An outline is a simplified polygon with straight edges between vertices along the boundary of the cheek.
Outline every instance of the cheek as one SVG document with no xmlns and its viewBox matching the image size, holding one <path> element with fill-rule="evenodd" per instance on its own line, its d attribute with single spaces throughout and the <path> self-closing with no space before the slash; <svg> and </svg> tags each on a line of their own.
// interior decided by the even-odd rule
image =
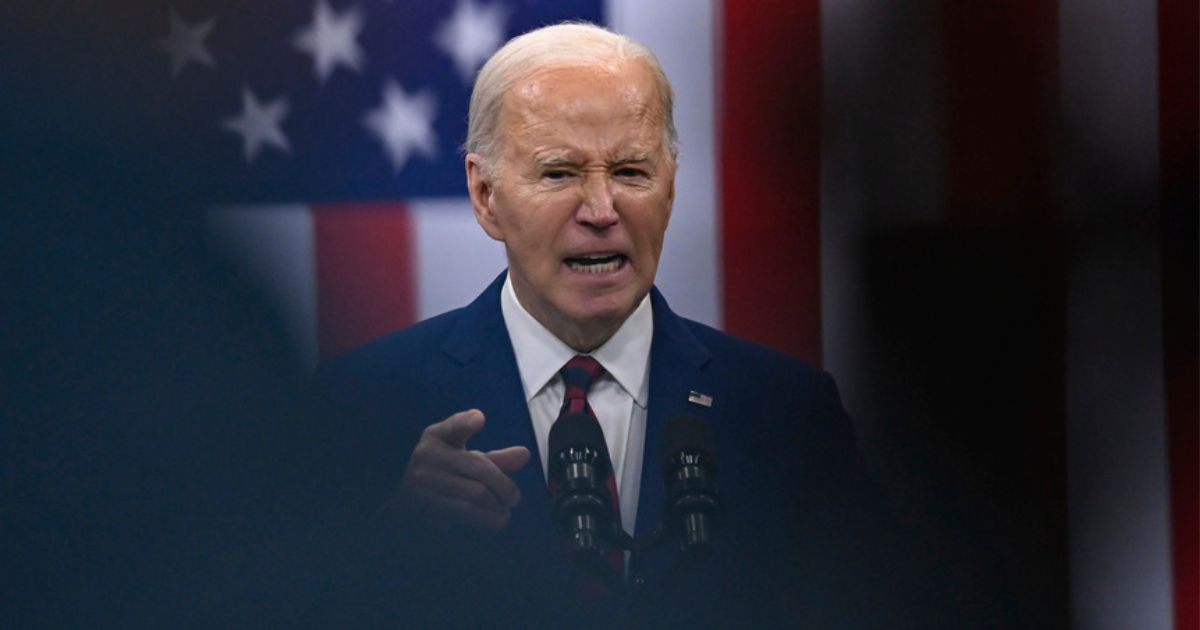
<svg viewBox="0 0 1200 630">
<path fill-rule="evenodd" d="M 574 217 L 579 204 L 578 196 L 571 194 L 559 194 L 552 196 L 542 196 L 534 201 L 530 201 L 523 211 L 524 232 L 527 238 L 526 245 L 536 251 L 554 251 Z"/>
<path fill-rule="evenodd" d="M 631 229 L 636 233 L 634 237 L 646 249 L 645 253 L 656 257 L 661 250 L 670 212 L 669 202 L 659 195 L 649 198 L 639 199 L 637 204 L 629 207 L 637 207 L 637 212 L 631 214 L 628 218 L 631 224 Z"/>
<path fill-rule="evenodd" d="M 527 212 L 523 211 L 519 216 L 510 217 L 508 244 L 526 264 L 532 267 L 552 269 L 560 263 L 556 247 L 562 226 L 551 209 L 546 207 L 538 207 Z"/>
<path fill-rule="evenodd" d="M 509 238 L 510 243 L 515 244 L 519 243 L 522 250 L 536 247 L 541 233 L 544 229 L 541 213 L 537 209 L 537 205 L 528 194 L 508 194 L 503 197 L 500 205 L 505 209 L 497 214 L 497 221 L 502 226 Z"/>
</svg>

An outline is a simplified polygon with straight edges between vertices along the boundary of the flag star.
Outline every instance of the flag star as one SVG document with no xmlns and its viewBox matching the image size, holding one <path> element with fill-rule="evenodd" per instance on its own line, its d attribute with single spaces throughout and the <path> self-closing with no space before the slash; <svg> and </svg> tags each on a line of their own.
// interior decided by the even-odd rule
<svg viewBox="0 0 1200 630">
<path fill-rule="evenodd" d="M 433 121 L 436 111 L 436 98 L 427 89 L 412 95 L 407 94 L 399 84 L 390 79 L 384 84 L 382 102 L 378 108 L 369 112 L 362 122 L 383 145 L 391 160 L 395 172 L 399 173 L 404 167 L 414 150 L 428 158 L 433 158 L 436 154 L 437 137 L 433 129 Z"/>
<path fill-rule="evenodd" d="M 215 65 L 215 61 L 203 42 L 215 25 L 215 18 L 202 21 L 194 25 L 187 25 L 173 8 L 170 12 L 170 31 L 167 36 L 158 41 L 158 47 L 171 56 L 172 77 L 178 76 L 188 62 L 193 62 L 211 67 Z"/>
<path fill-rule="evenodd" d="M 356 7 L 351 7 L 339 15 L 330 8 L 324 0 L 320 0 L 314 7 L 312 24 L 298 32 L 293 40 L 293 45 L 302 52 L 306 52 L 313 57 L 313 66 L 319 82 L 323 84 L 340 64 L 354 71 L 359 71 L 364 61 L 364 54 L 356 39 L 362 30 L 364 21 L 360 10 Z"/>
<path fill-rule="evenodd" d="M 271 145 L 286 153 L 290 152 L 289 142 L 279 126 L 288 112 L 287 99 L 282 97 L 266 104 L 261 104 L 249 88 L 243 88 L 242 100 L 243 104 L 242 113 L 238 116 L 231 117 L 222 122 L 222 126 L 227 129 L 240 135 L 243 140 L 244 153 L 247 163 L 251 163 L 264 145 Z"/>
<path fill-rule="evenodd" d="M 498 3 L 479 5 L 473 0 L 459 0 L 453 15 L 444 22 L 434 36 L 435 42 L 441 50 L 453 59 L 455 66 L 464 82 L 469 84 L 472 80 L 475 72 L 502 43 L 507 10 Z"/>
</svg>

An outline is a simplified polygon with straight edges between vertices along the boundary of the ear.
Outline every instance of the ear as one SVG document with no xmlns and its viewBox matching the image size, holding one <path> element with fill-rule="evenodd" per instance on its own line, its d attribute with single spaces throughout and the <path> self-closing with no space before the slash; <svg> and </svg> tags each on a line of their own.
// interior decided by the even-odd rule
<svg viewBox="0 0 1200 630">
<path fill-rule="evenodd" d="M 675 183 L 675 177 L 676 171 L 675 166 L 673 163 L 672 166 L 669 184 L 667 204 L 667 216 L 669 220 L 673 206 L 676 192 Z"/>
<path fill-rule="evenodd" d="M 503 232 L 494 212 L 494 187 L 483 171 L 483 157 L 474 153 L 468 153 L 465 159 L 465 167 L 469 194 L 477 222 L 490 237 L 498 241 L 504 241 Z"/>
</svg>

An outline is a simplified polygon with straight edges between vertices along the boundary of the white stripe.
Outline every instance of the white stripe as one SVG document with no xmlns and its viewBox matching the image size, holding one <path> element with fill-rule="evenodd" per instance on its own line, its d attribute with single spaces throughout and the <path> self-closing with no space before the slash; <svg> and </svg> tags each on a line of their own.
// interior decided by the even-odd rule
<svg viewBox="0 0 1200 630">
<path fill-rule="evenodd" d="M 302 205 L 247 205 L 211 208 L 205 212 L 213 246 L 232 260 L 257 290 L 267 297 L 284 323 L 288 337 L 304 369 L 310 370 L 317 365 L 317 305 L 315 275 L 315 249 L 313 220 L 310 208 Z"/>
<path fill-rule="evenodd" d="M 417 269 L 417 318 L 424 319 L 466 305 L 478 295 L 507 265 L 502 244 L 490 239 L 475 220 L 469 197 L 441 199 L 417 199 L 407 202 L 414 231 L 415 250 L 413 259 Z"/>
<path fill-rule="evenodd" d="M 1117 628 L 1168 629 L 1173 626 L 1168 479 L 1163 378 L 1160 248 L 1155 195 L 1159 170 L 1156 4 L 1131 0 L 1059 0 L 1059 25 L 1064 205 L 1073 236 L 1067 267 L 1066 404 L 1071 618 L 1076 628 Z"/>
<path fill-rule="evenodd" d="M 720 274 L 717 211 L 716 124 L 714 103 L 717 61 L 714 48 L 718 20 L 712 2 L 691 0 L 608 0 L 606 6 L 610 27 L 637 40 L 651 49 L 662 65 L 675 91 L 675 121 L 680 141 L 680 158 L 676 181 L 676 199 L 655 283 L 668 299 L 673 310 L 682 315 L 713 326 L 720 326 Z"/>
</svg>

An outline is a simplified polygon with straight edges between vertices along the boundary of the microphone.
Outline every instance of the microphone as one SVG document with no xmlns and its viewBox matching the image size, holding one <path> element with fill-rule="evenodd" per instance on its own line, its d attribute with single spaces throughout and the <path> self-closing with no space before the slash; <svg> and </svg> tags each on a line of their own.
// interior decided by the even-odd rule
<svg viewBox="0 0 1200 630">
<path fill-rule="evenodd" d="M 607 568 L 606 559 L 616 540 L 611 498 L 607 488 L 607 480 L 612 473 L 603 432 L 595 419 L 585 413 L 571 413 L 561 417 L 552 425 L 548 441 L 550 489 L 553 519 L 567 543 L 572 561 L 589 571 L 603 573 Z"/>
<path fill-rule="evenodd" d="M 664 521 L 667 535 L 681 538 L 681 550 L 687 559 L 702 559 L 710 554 L 716 528 L 720 526 L 724 518 L 724 510 L 717 481 L 717 469 L 712 442 L 711 427 L 704 421 L 689 415 L 682 415 L 671 421 L 665 428 L 662 445 L 663 475 L 667 488 Z"/>
</svg>

